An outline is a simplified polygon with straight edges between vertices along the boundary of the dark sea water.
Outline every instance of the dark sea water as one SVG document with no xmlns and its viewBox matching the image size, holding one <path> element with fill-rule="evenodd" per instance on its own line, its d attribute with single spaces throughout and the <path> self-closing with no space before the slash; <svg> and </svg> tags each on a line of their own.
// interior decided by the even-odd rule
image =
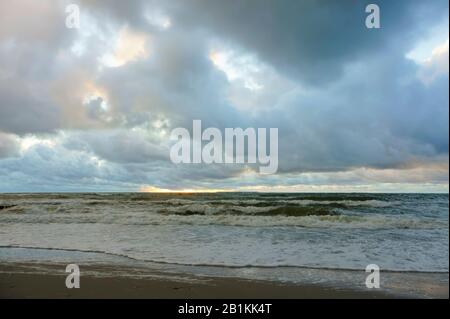
<svg viewBox="0 0 450 319">
<path fill-rule="evenodd" d="M 95 194 L 0 194 L 0 247 L 0 260 L 7 260 L 12 256 L 5 247 L 21 247 L 72 250 L 101 253 L 112 256 L 120 256 L 138 262 L 146 262 L 183 266 L 210 271 L 208 267 L 224 267 L 231 276 L 237 272 L 229 269 L 240 269 L 240 275 L 254 277 L 263 273 L 285 280 L 307 280 L 317 276 L 316 271 L 334 271 L 327 280 L 332 281 L 339 270 L 363 271 L 368 264 L 376 264 L 385 272 L 428 274 L 448 281 L 449 249 L 449 194 L 309 194 L 275 193 L 154 194 L 146 193 L 102 193 Z M 254 269 L 271 269 L 270 273 L 264 270 L 254 272 Z M 301 275 L 296 269 L 302 269 Z"/>
</svg>

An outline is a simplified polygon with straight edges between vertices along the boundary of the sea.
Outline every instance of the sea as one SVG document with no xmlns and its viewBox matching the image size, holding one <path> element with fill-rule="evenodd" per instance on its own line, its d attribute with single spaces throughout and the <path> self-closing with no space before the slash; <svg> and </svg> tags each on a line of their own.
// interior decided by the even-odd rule
<svg viewBox="0 0 450 319">
<path fill-rule="evenodd" d="M 0 194 L 0 262 L 40 262 L 99 263 L 153 268 L 170 273 L 185 273 L 200 276 L 216 276 L 277 281 L 281 283 L 318 284 L 340 288 L 365 289 L 366 267 L 374 264 L 379 267 L 382 289 L 398 295 L 422 297 L 436 297 L 436 291 L 448 290 L 449 256 L 449 194 L 278 193 L 34 193 L 30 194 Z"/>
</svg>

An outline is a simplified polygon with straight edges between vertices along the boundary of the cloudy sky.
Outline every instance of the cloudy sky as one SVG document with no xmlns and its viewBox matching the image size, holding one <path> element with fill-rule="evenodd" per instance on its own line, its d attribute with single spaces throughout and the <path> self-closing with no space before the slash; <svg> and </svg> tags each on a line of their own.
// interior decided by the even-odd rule
<svg viewBox="0 0 450 319">
<path fill-rule="evenodd" d="M 6 0 L 0 2 L 0 192 L 52 191 L 146 191 L 181 190 L 305 191 L 448 192 L 449 164 L 449 55 L 448 0 L 416 1 L 347 0 L 341 1 L 256 0 L 102 1 Z M 203 127 L 279 128 L 279 169 L 275 175 L 260 175 L 256 166 L 223 164 L 172 164 L 169 155 L 171 130 L 176 127 L 191 128 L 193 119 L 201 119 Z M 366 29 L 367 3 L 377 3 L 381 11 L 381 29 Z M 66 27 L 66 6 L 72 2 L 80 6 L 80 29 Z"/>
</svg>

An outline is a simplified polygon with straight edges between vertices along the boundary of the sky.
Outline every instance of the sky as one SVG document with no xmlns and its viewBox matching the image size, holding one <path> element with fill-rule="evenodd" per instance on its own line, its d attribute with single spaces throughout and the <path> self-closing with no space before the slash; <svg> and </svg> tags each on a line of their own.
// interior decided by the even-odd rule
<svg viewBox="0 0 450 319">
<path fill-rule="evenodd" d="M 449 192 L 449 4 L 447 0 L 418 1 L 414 0 L 381 1 L 347 0 L 339 1 L 257 0 L 221 1 L 215 0 L 121 1 L 8 0 L 0 2 L 0 192 L 233 191 L 330 192 Z M 201 119 L 203 128 L 278 128 L 279 164 L 277 174 L 260 174 L 257 167 L 246 164 L 175 164 L 170 161 L 171 131 L 177 127 L 192 128 L 192 120 Z M 367 29 L 365 8 L 371 2 L 380 7 L 381 29 Z M 80 11 L 80 28 L 66 28 L 68 4 L 77 4 Z"/>
</svg>

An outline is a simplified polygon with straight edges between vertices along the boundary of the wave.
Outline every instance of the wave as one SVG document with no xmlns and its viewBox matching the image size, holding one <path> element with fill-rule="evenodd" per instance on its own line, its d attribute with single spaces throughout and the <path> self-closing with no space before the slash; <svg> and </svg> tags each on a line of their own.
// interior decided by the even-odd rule
<svg viewBox="0 0 450 319">
<path fill-rule="evenodd" d="M 0 205 L 0 212 L 1 210 L 5 210 L 18 206 L 16 205 Z"/>
<path fill-rule="evenodd" d="M 313 215 L 317 216 L 328 215 L 336 215 L 337 213 L 332 209 L 320 207 L 314 208 L 295 206 L 266 206 L 262 207 L 254 206 L 231 206 L 223 205 L 217 206 L 206 204 L 190 204 L 188 205 L 183 205 L 174 207 L 159 209 L 158 213 L 164 214 L 187 215 L 239 215 L 244 214 L 256 216 L 308 216 Z"/>
<path fill-rule="evenodd" d="M 279 227 L 330 228 L 393 229 L 439 229 L 448 228 L 448 206 L 428 206 L 418 209 L 416 205 L 406 206 L 394 196 L 348 196 L 300 196 L 269 196 L 260 196 L 231 198 L 222 196 L 181 196 L 176 198 L 167 195 L 155 196 L 127 195 L 123 194 L 119 196 L 107 196 L 100 198 L 94 196 L 70 198 L 62 202 L 59 197 L 52 201 L 46 196 L 38 201 L 33 195 L 31 200 L 4 201 L 0 207 L 0 223 L 77 224 L 91 223 L 133 225 L 210 225 L 256 227 Z"/>
<path fill-rule="evenodd" d="M 356 216 L 342 215 L 313 215 L 297 217 L 289 216 L 265 216 L 259 215 L 255 216 L 231 215 L 217 215 L 213 216 L 197 215 L 182 216 L 176 215 L 169 215 L 162 221 L 155 220 L 149 224 L 157 225 L 169 224 L 176 225 L 188 224 L 191 225 L 213 225 L 232 226 L 255 227 L 291 227 L 314 228 L 329 228 L 338 229 L 342 228 L 361 229 L 447 229 L 449 223 L 437 221 L 425 221 L 418 218 L 401 218 L 389 217 L 381 215 Z M 142 224 L 141 220 L 136 224 Z"/>
<path fill-rule="evenodd" d="M 252 208 L 252 213 L 246 214 L 239 213 L 233 214 L 218 214 L 202 212 L 186 212 L 182 210 L 178 213 L 155 213 L 139 212 L 125 215 L 120 213 L 114 214 L 107 212 L 99 214 L 73 213 L 69 214 L 65 213 L 33 214 L 28 215 L 18 214 L 0 215 L 0 223 L 9 224 L 105 224 L 146 226 L 144 225 L 165 226 L 181 225 L 204 226 L 210 225 L 217 226 L 258 227 L 291 227 L 312 228 L 345 229 L 433 229 L 437 230 L 448 229 L 448 220 L 427 219 L 410 216 L 389 216 L 378 214 L 355 215 L 335 214 L 322 214 L 318 211 L 313 214 L 307 212 L 303 215 L 285 215 L 285 211 L 274 212 L 271 207 L 264 210 Z"/>
<path fill-rule="evenodd" d="M 153 203 L 157 204 L 175 206 L 199 204 L 203 204 L 215 206 L 216 205 L 245 206 L 254 206 L 258 207 L 273 206 L 292 205 L 303 206 L 330 206 L 338 208 L 353 207 L 372 207 L 379 208 L 395 206 L 402 203 L 399 201 L 389 201 L 373 199 L 367 200 L 347 200 L 349 199 L 341 200 L 305 199 L 275 199 L 271 200 L 251 199 L 233 199 L 211 200 L 200 201 L 196 200 L 180 199 L 169 199 L 165 201 L 157 201 Z"/>
<path fill-rule="evenodd" d="M 327 205 L 338 207 L 358 207 L 362 206 L 371 207 L 381 208 L 385 207 L 389 207 L 401 204 L 401 201 L 396 201 L 370 200 L 332 200 L 334 201 L 326 200 L 319 200 L 321 201 L 304 199 L 302 200 L 296 200 L 286 201 L 286 203 L 292 204 L 296 204 L 304 206 Z"/>
<path fill-rule="evenodd" d="M 111 252 L 103 250 L 68 248 L 33 246 L 11 245 L 0 245 L 0 248 L 6 248 L 27 249 L 56 251 L 75 252 L 86 253 L 101 254 L 124 258 L 136 261 L 158 264 L 202 267 L 217 267 L 237 269 L 254 268 L 270 269 L 279 268 L 293 268 L 317 270 L 346 271 L 360 271 L 364 269 L 358 267 L 341 267 L 319 266 L 312 266 L 308 265 L 280 263 L 264 264 L 238 264 L 216 263 L 205 263 L 201 262 L 197 263 L 188 263 L 169 261 L 147 258 L 139 258 L 126 253 Z M 439 274 L 444 274 L 450 272 L 447 270 L 426 270 L 406 269 L 382 268 L 383 272 L 402 273 L 416 273 Z"/>
</svg>

